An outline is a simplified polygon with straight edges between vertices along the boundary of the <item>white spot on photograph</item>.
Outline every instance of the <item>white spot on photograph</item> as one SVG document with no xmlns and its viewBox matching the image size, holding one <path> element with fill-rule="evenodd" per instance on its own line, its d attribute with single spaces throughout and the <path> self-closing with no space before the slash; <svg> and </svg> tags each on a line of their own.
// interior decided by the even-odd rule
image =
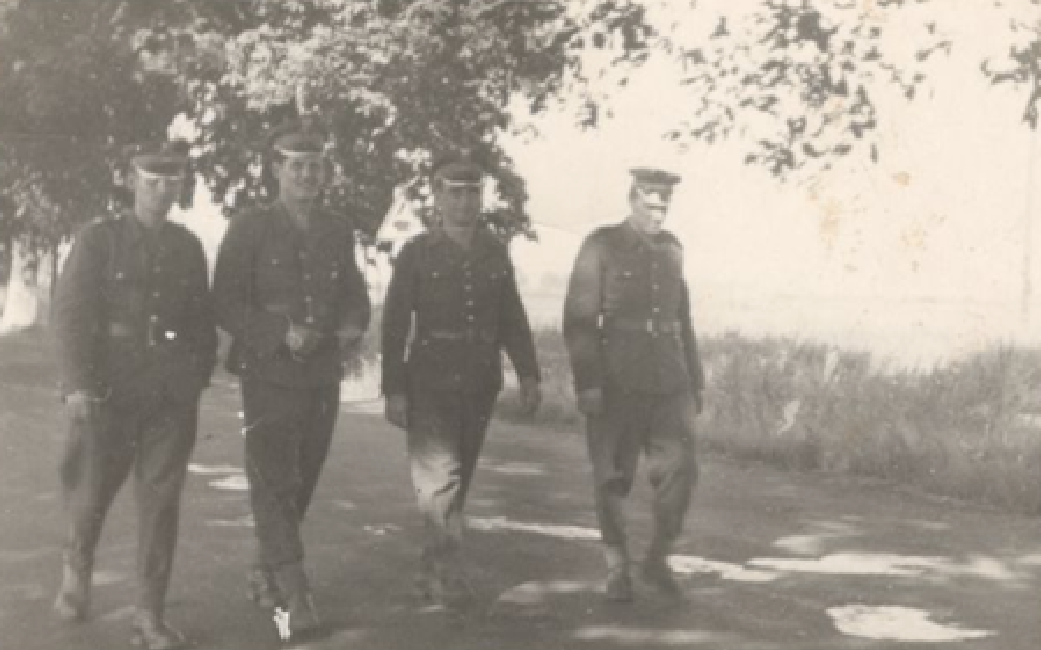
<svg viewBox="0 0 1041 650">
<path fill-rule="evenodd" d="M 840 632 L 849 636 L 888 641 L 925 642 L 946 642 L 963 641 L 983 638 L 996 635 L 993 631 L 966 629 L 953 625 L 944 625 L 930 620 L 931 614 L 926 611 L 913 608 L 894 606 L 880 606 L 851 605 L 828 608 L 828 613 L 832 618 L 836 627 Z"/>
</svg>

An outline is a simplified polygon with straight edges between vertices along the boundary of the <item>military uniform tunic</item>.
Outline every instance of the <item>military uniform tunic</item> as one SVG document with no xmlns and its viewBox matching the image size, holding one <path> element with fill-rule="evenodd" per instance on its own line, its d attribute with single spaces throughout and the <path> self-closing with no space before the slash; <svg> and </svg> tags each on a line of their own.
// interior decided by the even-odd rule
<svg viewBox="0 0 1041 650">
<path fill-rule="evenodd" d="M 57 284 L 52 320 L 59 348 L 63 392 L 88 391 L 99 400 L 95 415 L 85 421 L 73 420 L 62 470 L 64 494 L 71 521 L 65 551 L 68 564 L 83 571 L 90 568 L 107 508 L 136 462 L 140 539 L 138 552 L 139 606 L 160 613 L 169 577 L 177 533 L 179 501 L 187 464 L 196 438 L 199 392 L 207 385 L 215 363 L 216 338 L 205 256 L 199 240 L 179 224 L 163 223 L 155 234 L 148 232 L 135 216 L 97 220 L 79 231 Z"/>
<path fill-rule="evenodd" d="M 315 212 L 306 231 L 295 226 L 281 202 L 235 217 L 222 242 L 215 270 L 214 289 L 218 322 L 233 338 L 228 360 L 228 369 L 241 377 L 247 471 L 258 546 L 257 565 L 267 569 L 302 561 L 304 552 L 299 530 L 327 456 L 338 413 L 343 363 L 336 332 L 349 326 L 364 332 L 371 314 L 366 285 L 354 258 L 354 234 L 349 224 L 325 212 Z M 290 325 L 306 325 L 322 336 L 316 348 L 305 356 L 292 354 L 285 340 Z"/>
<path fill-rule="evenodd" d="M 503 385 L 502 349 L 506 350 L 519 377 L 539 379 L 539 371 L 530 327 L 518 290 L 507 248 L 486 229 L 478 228 L 468 251 L 439 231 L 420 234 L 403 247 L 395 263 L 384 306 L 382 340 L 382 388 L 385 395 L 407 395 L 409 403 L 407 441 L 412 479 L 427 532 L 422 553 L 427 568 L 436 571 L 458 562 L 463 528 L 462 511 L 498 392 Z"/>
<path fill-rule="evenodd" d="M 588 447 L 593 465 L 597 511 L 605 544 L 624 549 L 625 543 L 621 501 L 630 491 L 641 450 L 647 454 L 651 481 L 655 492 L 656 543 L 668 545 L 680 532 L 697 471 L 693 451 L 693 415 L 690 408 L 691 394 L 704 388 L 704 376 L 691 323 L 689 293 L 683 277 L 683 250 L 678 240 L 668 231 L 648 237 L 637 232 L 628 222 L 598 229 L 586 238 L 577 256 L 568 287 L 563 316 L 563 330 L 571 361 L 576 392 L 594 388 L 603 389 L 604 412 L 587 420 Z"/>
</svg>

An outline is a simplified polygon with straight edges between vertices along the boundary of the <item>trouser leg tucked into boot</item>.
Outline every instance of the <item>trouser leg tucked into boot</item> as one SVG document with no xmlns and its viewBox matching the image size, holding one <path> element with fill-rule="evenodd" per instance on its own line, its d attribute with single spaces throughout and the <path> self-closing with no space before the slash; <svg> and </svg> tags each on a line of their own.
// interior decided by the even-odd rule
<svg viewBox="0 0 1041 650">
<path fill-rule="evenodd" d="M 279 567 L 275 572 L 276 583 L 285 601 L 284 611 L 288 614 L 288 640 L 299 640 L 303 638 L 318 635 L 322 629 L 322 625 L 315 609 L 306 574 L 301 563 L 293 563 Z"/>
<path fill-rule="evenodd" d="M 89 609 L 91 578 L 91 569 L 89 565 L 76 566 L 67 559 L 63 564 L 62 582 L 54 605 L 55 613 L 63 620 L 71 622 L 78 622 L 86 619 Z"/>
<path fill-rule="evenodd" d="M 135 615 L 133 625 L 134 630 L 133 643 L 148 650 L 176 650 L 187 646 L 184 635 L 164 622 L 162 612 L 142 609 L 138 609 Z"/>
<path fill-rule="evenodd" d="M 605 585 L 605 597 L 609 600 L 615 602 L 627 602 L 633 600 L 633 590 L 630 572 L 630 562 L 627 551 L 622 546 L 606 546 L 605 551 L 605 558 L 607 565 L 607 577 Z"/>
</svg>

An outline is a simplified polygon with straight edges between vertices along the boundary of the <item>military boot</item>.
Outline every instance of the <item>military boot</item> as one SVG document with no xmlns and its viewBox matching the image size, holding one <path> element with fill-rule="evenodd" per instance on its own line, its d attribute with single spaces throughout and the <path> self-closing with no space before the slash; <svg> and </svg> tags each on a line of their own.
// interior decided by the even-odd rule
<svg viewBox="0 0 1041 650">
<path fill-rule="evenodd" d="M 166 624 L 161 615 L 155 612 L 139 609 L 135 615 L 133 626 L 134 630 L 133 644 L 148 650 L 175 650 L 186 647 L 187 643 L 184 636 L 178 631 Z"/>
<path fill-rule="evenodd" d="M 630 573 L 630 562 L 627 553 L 624 549 L 610 546 L 605 548 L 605 557 L 608 569 L 605 587 L 605 596 L 607 600 L 614 602 L 628 602 L 633 600 L 633 588 Z"/>
<path fill-rule="evenodd" d="M 641 579 L 662 594 L 673 599 L 679 599 L 683 597 L 683 591 L 667 561 L 668 554 L 667 545 L 652 541 L 651 545 L 645 558 L 641 564 Z"/>
<path fill-rule="evenodd" d="M 262 608 L 268 610 L 285 606 L 284 599 L 275 579 L 274 573 L 268 567 L 256 566 L 250 572 L 248 576 L 247 592 L 248 598 Z"/>
<path fill-rule="evenodd" d="M 68 562 L 64 562 L 62 582 L 54 604 L 54 610 L 60 619 L 70 622 L 78 622 L 86 619 L 89 608 L 91 577 L 91 569 L 87 567 L 75 568 Z"/>
<path fill-rule="evenodd" d="M 298 641 L 319 636 L 322 631 L 322 625 L 315 609 L 306 574 L 301 563 L 294 563 L 279 567 L 275 573 L 277 585 L 284 599 L 285 605 L 283 612 L 288 615 L 288 621 L 285 627 L 288 632 L 288 638 L 283 639 L 287 641 Z M 280 629 L 280 633 L 285 637 L 284 630 Z"/>
</svg>

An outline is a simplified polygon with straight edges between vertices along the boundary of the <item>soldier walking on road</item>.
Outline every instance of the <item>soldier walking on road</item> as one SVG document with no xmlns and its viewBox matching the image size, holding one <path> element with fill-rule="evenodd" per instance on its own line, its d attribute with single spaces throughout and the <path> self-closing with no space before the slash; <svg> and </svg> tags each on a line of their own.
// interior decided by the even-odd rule
<svg viewBox="0 0 1041 650">
<path fill-rule="evenodd" d="M 325 133 L 303 122 L 293 122 L 275 131 L 270 138 L 271 169 L 279 190 L 277 202 L 234 218 L 221 245 L 215 270 L 214 287 L 218 324 L 234 338 L 228 358 L 229 370 L 240 376 L 243 402 L 246 470 L 258 544 L 257 558 L 250 576 L 250 596 L 265 608 L 286 608 L 292 641 L 321 632 L 304 567 L 304 550 L 299 530 L 326 459 L 339 409 L 339 392 L 345 364 L 355 351 L 371 315 L 367 289 L 354 255 L 355 241 L 351 224 L 321 209 L 319 202 L 330 175 Z"/>
<path fill-rule="evenodd" d="M 587 417 L 587 439 L 593 470 L 595 504 L 608 566 L 606 595 L 609 600 L 628 601 L 633 597 L 629 556 L 623 518 L 625 499 L 630 492 L 641 451 L 647 456 L 653 493 L 654 533 L 641 566 L 643 579 L 667 595 L 677 597 L 682 593 L 666 561 L 672 545 L 681 532 L 697 471 L 694 449 L 694 419 L 702 407 L 703 372 L 691 323 L 688 289 L 684 279 L 682 247 L 674 235 L 661 229 L 678 176 L 661 170 L 640 168 L 632 170 L 633 181 L 630 193 L 631 215 L 621 224 L 599 228 L 586 238 L 577 256 L 569 284 L 563 316 L 563 330 L 571 360 L 578 409 Z"/>
<path fill-rule="evenodd" d="M 441 224 L 406 243 L 396 260 L 384 307 L 382 334 L 382 390 L 386 398 L 386 417 L 392 424 L 406 429 L 411 476 L 426 529 L 416 586 L 421 595 L 450 604 L 464 604 L 474 595 L 462 567 L 463 508 L 497 396 L 502 386 L 501 350 L 505 348 L 518 375 L 523 408 L 533 414 L 540 402 L 539 373 L 529 321 L 520 299 L 508 248 L 477 220 L 480 214 L 483 170 L 465 156 L 453 156 L 435 165 L 432 171 L 435 210 Z"/>
<path fill-rule="evenodd" d="M 65 545 L 63 579 L 54 609 L 65 620 L 84 620 L 88 613 L 95 551 L 108 508 L 133 467 L 138 515 L 137 606 L 133 621 L 136 641 L 151 650 L 181 648 L 185 639 L 164 621 L 164 605 L 177 542 L 180 501 L 187 465 L 196 440 L 200 392 L 207 386 L 215 363 L 217 345 L 204 251 L 197 237 L 181 226 L 166 221 L 171 206 L 192 187 L 187 187 L 187 155 L 164 146 L 132 157 L 128 180 L 133 192 L 133 212 L 93 222 L 78 233 L 58 282 L 53 316 L 61 363 L 64 400 L 70 420 L 70 431 L 62 471 L 63 492 L 69 523 Z"/>
</svg>

